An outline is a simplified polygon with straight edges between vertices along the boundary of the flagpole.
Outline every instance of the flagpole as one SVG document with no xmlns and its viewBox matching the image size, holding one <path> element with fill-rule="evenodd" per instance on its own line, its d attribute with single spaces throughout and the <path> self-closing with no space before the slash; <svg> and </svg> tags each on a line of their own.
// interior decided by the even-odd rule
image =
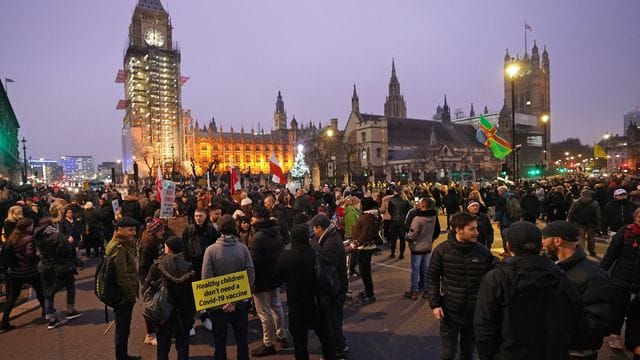
<svg viewBox="0 0 640 360">
<path fill-rule="evenodd" d="M 525 48 L 525 53 L 526 53 L 528 49 L 527 40 L 527 27 L 526 18 L 524 21 L 524 26 Z"/>
</svg>

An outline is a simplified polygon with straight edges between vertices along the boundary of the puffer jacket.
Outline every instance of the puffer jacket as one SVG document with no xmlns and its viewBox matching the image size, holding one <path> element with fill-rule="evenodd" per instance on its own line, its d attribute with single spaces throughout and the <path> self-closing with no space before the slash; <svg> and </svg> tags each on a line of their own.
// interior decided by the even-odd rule
<svg viewBox="0 0 640 360">
<path fill-rule="evenodd" d="M 159 286 L 162 279 L 164 277 L 169 295 L 169 302 L 173 305 L 173 310 L 179 317 L 184 331 L 188 331 L 193 326 L 193 317 L 195 313 L 195 306 L 191 282 L 196 280 L 195 272 L 192 264 L 184 260 L 181 254 L 166 254 L 154 261 L 143 284 L 143 292 L 150 286 L 154 285 Z"/>
<path fill-rule="evenodd" d="M 432 254 L 428 271 L 429 279 L 429 301 L 431 309 L 440 307 L 444 308 L 444 313 L 457 323 L 464 323 L 465 315 L 473 313 L 476 303 L 478 291 L 482 277 L 494 267 L 494 258 L 486 247 L 476 242 L 461 242 L 457 240 L 454 233 L 450 231 L 448 239 L 437 247 Z"/>
<path fill-rule="evenodd" d="M 580 246 L 577 246 L 575 253 L 568 258 L 558 262 L 557 265 L 566 272 L 567 277 L 579 292 L 585 316 L 584 323 L 580 324 L 574 338 L 571 349 L 574 350 L 598 350 L 602 345 L 603 337 L 609 334 L 609 325 L 611 321 L 610 300 L 610 296 L 612 289 L 611 283 L 608 275 L 594 262 L 588 260 L 584 251 Z"/>
<path fill-rule="evenodd" d="M 634 223 L 633 214 L 638 205 L 627 199 L 623 200 L 615 200 L 611 201 L 606 205 L 602 214 L 602 226 L 604 231 L 612 231 L 617 232 L 623 225 Z"/>
<path fill-rule="evenodd" d="M 640 225 L 635 223 L 621 228 L 613 237 L 605 255 L 600 265 L 605 271 L 611 270 L 610 274 L 613 285 L 619 288 L 632 291 L 640 289 Z"/>
<path fill-rule="evenodd" d="M 552 360 L 567 359 L 569 349 L 577 322 L 580 315 L 580 302 L 578 293 L 562 271 L 548 257 L 536 255 L 510 257 L 485 276 L 480 287 L 474 317 L 474 329 L 478 354 L 480 359 L 509 360 L 513 359 L 530 360 Z"/>
<path fill-rule="evenodd" d="M 77 272 L 71 244 L 67 241 L 67 235 L 59 233 L 53 225 L 46 225 L 34 230 L 36 238 L 36 243 L 40 256 L 40 261 L 38 265 L 38 271 L 41 275 L 44 295 L 46 297 L 52 296 L 56 292 L 63 287 L 64 281 L 78 273 Z"/>
<path fill-rule="evenodd" d="M 135 302 L 139 294 L 139 288 L 138 275 L 135 256 L 135 251 L 131 240 L 114 235 L 113 239 L 106 245 L 105 254 L 112 256 L 115 264 L 117 284 L 122 293 L 122 299 L 120 303 Z"/>
<path fill-rule="evenodd" d="M 249 248 L 255 269 L 255 288 L 254 292 L 260 292 L 269 291 L 277 288 L 280 284 L 275 272 L 275 266 L 282 250 L 282 243 L 281 236 L 278 229 L 278 223 L 272 219 L 268 219 L 254 224 L 255 232 L 252 247 Z"/>
<path fill-rule="evenodd" d="M 440 235 L 440 227 L 438 218 L 435 210 L 418 210 L 411 223 L 408 233 L 406 237 L 409 242 L 409 247 L 412 254 L 422 254 L 431 252 L 433 241 Z"/>
<path fill-rule="evenodd" d="M 16 240 L 16 242 L 11 244 L 11 247 L 15 256 L 14 263 L 10 268 L 9 277 L 29 277 L 37 275 L 38 271 L 37 267 L 39 262 L 39 258 L 36 251 L 36 245 L 32 235 L 30 233 L 26 233 L 21 238 Z"/>
</svg>

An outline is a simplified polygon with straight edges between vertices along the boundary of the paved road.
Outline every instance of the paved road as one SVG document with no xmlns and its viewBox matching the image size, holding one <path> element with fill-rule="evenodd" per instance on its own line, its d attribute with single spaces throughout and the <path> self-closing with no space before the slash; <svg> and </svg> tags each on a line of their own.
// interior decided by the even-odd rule
<svg viewBox="0 0 640 360">
<path fill-rule="evenodd" d="M 439 359 L 440 343 L 438 333 L 438 323 L 432 316 L 426 300 L 420 298 L 415 301 L 405 299 L 402 295 L 409 287 L 409 260 L 389 260 L 385 253 L 374 257 L 374 280 L 377 302 L 366 306 L 360 306 L 354 302 L 348 302 L 345 307 L 345 317 L 344 330 L 350 346 L 350 359 Z M 20 315 L 11 322 L 19 328 L 0 336 L 0 352 L 15 359 L 113 359 L 113 327 L 105 335 L 104 308 L 93 294 L 93 276 L 96 259 L 90 259 L 86 269 L 81 271 L 77 279 L 77 307 L 84 315 L 54 330 L 47 330 L 45 320 L 41 318 L 39 309 L 25 313 L 24 310 L 13 312 Z M 130 353 L 143 355 L 145 359 L 155 359 L 155 347 L 143 344 L 144 326 L 141 314 L 141 305 L 137 304 L 135 309 L 130 340 Z M 197 322 L 197 336 L 193 338 L 190 349 L 192 359 L 210 359 L 213 351 L 212 336 Z M 260 344 L 260 321 L 254 317 L 250 319 L 250 349 Z M 601 351 L 600 359 L 631 359 L 629 355 L 621 352 L 614 353 L 605 345 Z M 320 358 L 320 348 L 315 336 L 310 336 L 311 359 Z M 294 359 L 293 351 L 283 351 L 269 359 Z M 64 311 L 65 293 L 61 292 L 56 297 L 56 308 Z M 360 279 L 351 282 L 353 292 L 357 294 L 363 287 Z M 501 249 L 499 238 L 494 245 L 494 253 L 499 253 Z M 600 243 L 597 250 L 600 254 L 604 253 L 607 244 Z M 229 349 L 230 359 L 236 356 L 232 345 Z M 439 240 L 444 239 L 444 233 Z"/>
</svg>

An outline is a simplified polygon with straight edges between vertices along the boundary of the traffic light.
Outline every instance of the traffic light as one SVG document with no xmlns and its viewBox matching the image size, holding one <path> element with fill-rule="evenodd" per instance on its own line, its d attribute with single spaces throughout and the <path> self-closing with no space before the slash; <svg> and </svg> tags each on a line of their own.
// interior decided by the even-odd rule
<svg viewBox="0 0 640 360">
<path fill-rule="evenodd" d="M 537 165 L 530 167 L 527 172 L 528 176 L 531 177 L 535 177 L 540 176 L 542 172 L 541 171 L 540 167 Z"/>
<path fill-rule="evenodd" d="M 507 163 L 502 163 L 501 166 L 501 174 L 503 177 L 507 175 L 508 172 L 508 168 Z"/>
</svg>

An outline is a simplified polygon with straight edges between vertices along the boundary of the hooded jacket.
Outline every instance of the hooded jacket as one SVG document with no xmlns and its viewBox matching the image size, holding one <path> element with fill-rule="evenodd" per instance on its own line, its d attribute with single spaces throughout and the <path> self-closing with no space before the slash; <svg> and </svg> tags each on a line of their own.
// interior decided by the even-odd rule
<svg viewBox="0 0 640 360">
<path fill-rule="evenodd" d="M 435 210 L 418 210 L 411 223 L 408 233 L 406 237 L 409 242 L 409 247 L 412 254 L 423 254 L 431 252 L 433 241 L 440 235 L 440 227 L 436 212 Z"/>
<path fill-rule="evenodd" d="M 374 209 L 365 211 L 359 216 L 354 228 L 352 240 L 355 245 L 357 250 L 373 250 L 377 248 L 374 241 L 376 235 L 375 232 L 379 230 L 376 227 L 376 219 L 379 215 L 377 209 Z"/>
<path fill-rule="evenodd" d="M 253 290 L 255 275 L 254 265 L 247 247 L 239 241 L 237 237 L 233 235 L 222 235 L 217 239 L 215 243 L 205 249 L 204 260 L 202 267 L 202 279 L 206 279 L 246 270 L 250 285 Z"/>
<path fill-rule="evenodd" d="M 204 254 L 207 247 L 215 243 L 220 236 L 219 231 L 207 220 L 201 225 L 195 224 L 189 225 L 182 234 L 182 239 L 184 246 L 182 254 L 185 261 L 189 262 L 193 265 L 196 272 L 196 276 L 199 280 L 202 270 Z"/>
<path fill-rule="evenodd" d="M 181 254 L 165 254 L 161 258 L 154 261 L 150 268 L 142 289 L 142 293 L 150 286 L 159 286 L 164 277 L 169 295 L 168 299 L 173 307 L 173 311 L 179 316 L 182 328 L 185 332 L 193 326 L 193 317 L 195 313 L 195 307 L 191 282 L 196 280 L 194 268 L 192 264 L 184 260 Z"/>
<path fill-rule="evenodd" d="M 139 286 L 138 275 L 134 250 L 132 240 L 120 237 L 116 234 L 113 238 L 107 245 L 104 253 L 113 257 L 115 263 L 117 284 L 122 293 L 122 299 L 121 303 L 131 302 L 135 302 L 139 292 Z"/>
<path fill-rule="evenodd" d="M 355 226 L 358 221 L 359 216 L 360 212 L 355 206 L 351 205 L 347 205 L 344 209 L 343 221 L 344 225 L 344 230 L 345 238 L 349 239 L 352 238 L 353 233 Z"/>
<path fill-rule="evenodd" d="M 609 247 L 600 265 L 605 271 L 611 270 L 610 274 L 613 285 L 621 289 L 633 291 L 637 291 L 640 287 L 640 225 L 634 223 L 621 228 L 612 238 Z"/>
<path fill-rule="evenodd" d="M 597 201 L 594 200 L 591 194 L 588 191 L 587 194 L 582 195 L 573 203 L 569 209 L 567 216 L 568 221 L 583 227 L 587 226 L 591 227 L 595 227 L 600 229 L 601 225 L 601 214 L 600 207 Z M 582 210 L 578 209 L 582 207 L 591 207 L 592 212 L 595 212 L 595 223 L 585 224 L 581 224 L 581 219 L 578 218 L 579 214 Z"/>
<path fill-rule="evenodd" d="M 40 257 L 40 261 L 38 265 L 38 271 L 41 275 L 44 295 L 46 297 L 52 296 L 59 289 L 60 285 L 68 276 L 72 276 L 77 273 L 72 247 L 68 241 L 66 236 L 58 232 L 53 225 L 46 225 L 33 230 L 36 237 L 36 244 Z"/>
<path fill-rule="evenodd" d="M 609 334 L 609 326 L 611 321 L 610 300 L 610 296 L 612 289 L 611 283 L 608 275 L 594 262 L 588 260 L 584 251 L 580 246 L 577 246 L 575 253 L 567 259 L 557 262 L 557 265 L 566 272 L 567 277 L 579 292 L 585 316 L 584 323 L 580 324 L 571 347 L 572 350 L 599 350 L 603 342 L 603 337 Z"/>
<path fill-rule="evenodd" d="M 604 231 L 612 231 L 617 232 L 623 225 L 634 223 L 633 214 L 638 205 L 627 199 L 621 200 L 611 200 L 605 207 L 602 216 L 602 226 Z"/>
<path fill-rule="evenodd" d="M 536 255 L 510 257 L 486 275 L 481 284 L 474 316 L 474 329 L 478 354 L 481 360 L 488 359 L 553 360 L 567 358 L 574 331 L 579 314 L 580 304 L 578 293 L 562 271 L 547 257 Z"/>
<path fill-rule="evenodd" d="M 280 283 L 277 278 L 275 272 L 275 266 L 282 250 L 282 245 L 281 236 L 278 227 L 278 223 L 272 219 L 268 219 L 254 224 L 255 232 L 252 247 L 250 250 L 256 275 L 255 282 L 255 292 L 261 292 L 273 290 L 278 287 Z"/>
<path fill-rule="evenodd" d="M 346 294 L 348 287 L 348 282 L 346 264 L 346 256 L 342 237 L 333 224 L 331 224 L 318 239 L 317 243 L 326 257 L 328 257 L 336 270 L 341 284 L 340 295 Z"/>
</svg>

